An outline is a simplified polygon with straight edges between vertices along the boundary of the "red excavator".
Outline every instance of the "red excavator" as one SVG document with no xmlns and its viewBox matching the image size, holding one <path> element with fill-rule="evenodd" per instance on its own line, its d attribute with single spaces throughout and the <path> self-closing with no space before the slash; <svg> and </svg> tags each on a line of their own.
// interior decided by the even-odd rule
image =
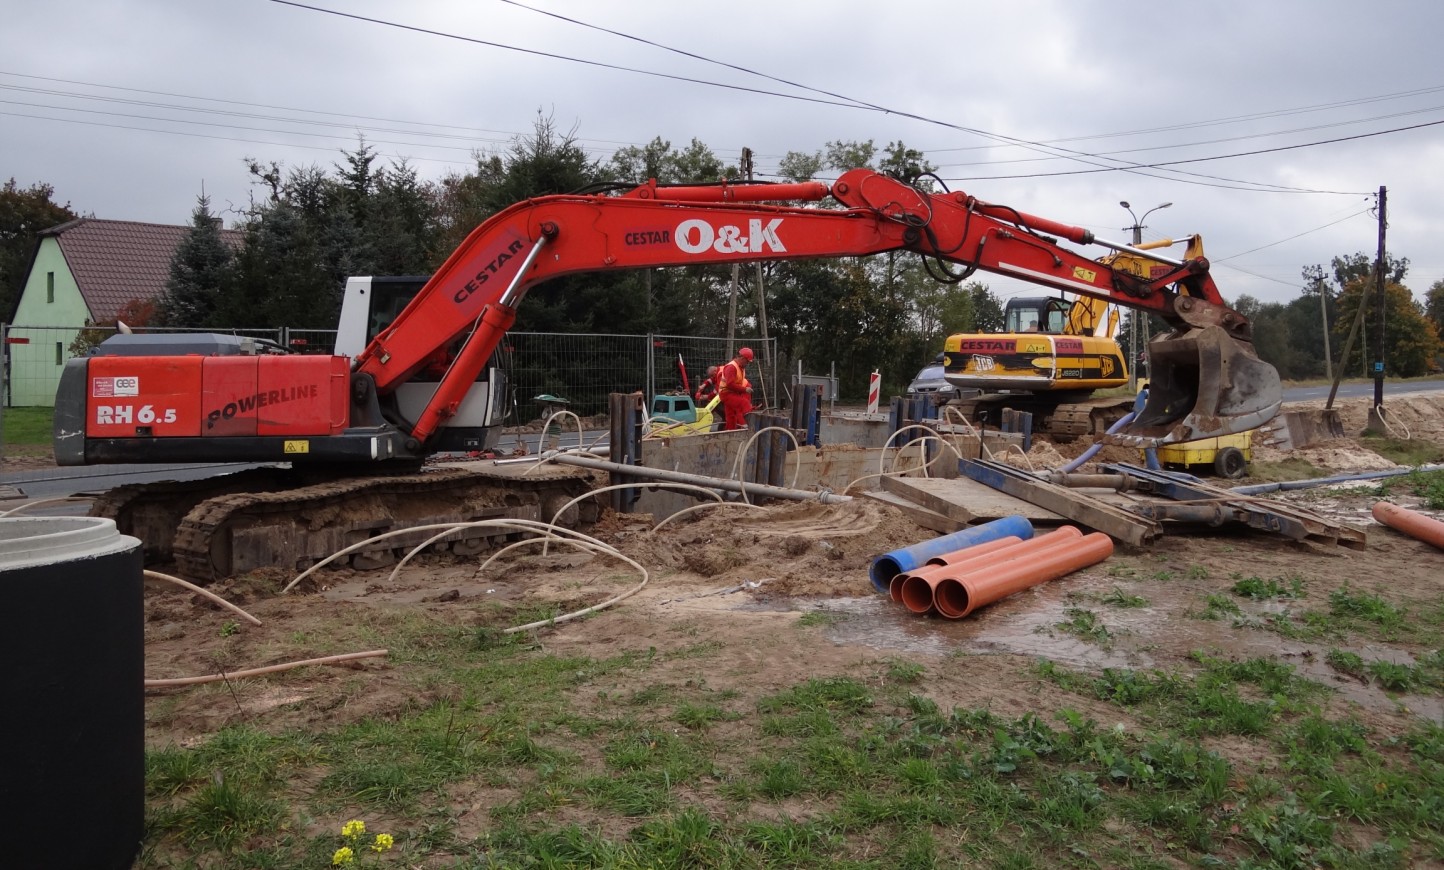
<svg viewBox="0 0 1444 870">
<path fill-rule="evenodd" d="M 258 353 L 231 337 L 215 336 L 213 346 L 181 347 L 169 336 L 134 336 L 123 351 L 70 360 L 56 396 L 55 455 L 61 465 L 124 462 L 226 461 L 285 462 L 305 480 L 230 481 L 226 495 L 197 484 L 184 495 L 140 487 L 104 500 L 98 508 L 163 556 L 168 549 L 192 576 L 208 579 L 268 564 L 294 568 L 315 561 L 366 529 L 427 522 L 426 512 L 406 505 L 465 501 L 485 515 L 527 506 L 536 516 L 576 488 L 569 483 L 550 493 L 535 477 L 521 486 L 484 480 L 446 487 L 435 474 L 410 473 L 424 457 L 458 442 L 446 431 L 472 406 L 500 403 L 497 374 L 481 377 L 529 288 L 556 276 L 589 271 L 867 255 L 905 249 L 929 259 L 940 279 L 958 283 L 979 269 L 1157 314 L 1173 325 L 1173 333 L 1151 343 L 1152 382 L 1147 405 L 1114 441 L 1146 447 L 1250 430 L 1273 417 L 1282 402 L 1278 373 L 1254 355 L 1248 321 L 1223 302 L 1202 256 L 1176 261 L 1095 237 L 1091 232 L 955 192 L 931 193 L 870 170 L 854 169 L 832 183 L 665 186 L 650 182 L 623 193 L 543 196 L 512 205 L 479 225 L 403 308 L 354 357 Z M 1159 262 L 1148 277 L 1117 269 L 1061 246 L 1095 244 Z M 481 413 L 481 428 L 461 440 L 474 447 L 495 443 L 497 415 Z M 382 499 L 383 506 L 359 519 L 349 505 L 358 498 Z"/>
</svg>

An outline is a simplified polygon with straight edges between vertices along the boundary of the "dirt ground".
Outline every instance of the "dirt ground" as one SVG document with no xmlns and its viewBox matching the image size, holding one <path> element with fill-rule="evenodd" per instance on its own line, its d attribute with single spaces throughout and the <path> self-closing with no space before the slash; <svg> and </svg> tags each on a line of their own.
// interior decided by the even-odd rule
<svg viewBox="0 0 1444 870">
<path fill-rule="evenodd" d="M 848 674 L 878 660 L 909 659 L 928 665 L 930 694 L 940 706 L 986 707 L 1012 717 L 1045 705 L 1036 682 L 1012 665 L 1042 657 L 1081 668 L 1181 666 L 1198 650 L 1232 656 L 1273 655 L 1295 664 L 1303 674 L 1337 688 L 1336 703 L 1372 725 L 1401 727 L 1415 716 L 1444 720 L 1439 696 L 1399 696 L 1334 672 L 1323 663 L 1325 647 L 1193 617 L 1207 594 L 1223 592 L 1240 577 L 1303 578 L 1315 603 L 1345 585 L 1407 607 L 1437 599 L 1444 553 L 1374 523 L 1368 511 L 1378 497 L 1359 483 L 1278 496 L 1367 531 L 1367 551 L 1291 542 L 1274 535 L 1223 529 L 1168 534 L 1147 550 L 1121 546 L 1105 563 L 1003 600 L 959 622 L 912 615 L 873 591 L 867 569 L 876 555 L 934 537 L 891 508 L 863 498 L 844 504 L 784 503 L 746 511 L 734 507 L 702 512 L 654 531 L 650 515 L 608 515 L 591 532 L 645 568 L 648 576 L 615 559 L 568 551 L 517 550 L 488 566 L 480 558 L 421 557 L 391 580 L 389 570 L 325 572 L 303 593 L 277 594 L 290 575 L 263 571 L 212 587 L 262 620 L 255 628 L 200 598 L 162 584 L 146 583 L 147 677 L 166 678 L 200 675 L 365 649 L 366 629 L 420 611 L 457 626 L 489 625 L 499 607 L 532 606 L 568 612 L 634 590 L 624 601 L 590 618 L 543 630 L 537 637 L 549 652 L 602 659 L 625 652 L 716 643 L 730 652 L 726 667 L 707 676 L 715 684 L 752 697 L 795 684 L 800 678 Z M 148 743 L 194 745 L 229 724 L 262 721 L 267 729 L 357 719 L 413 704 L 416 690 L 402 665 L 377 659 L 321 670 L 308 685 L 281 690 L 256 681 L 148 693 Z M 1254 462 L 1303 459 L 1322 470 L 1344 474 L 1395 466 L 1349 439 L 1287 454 L 1256 444 Z M 1116 591 L 1147 598 L 1147 607 L 1106 611 L 1109 643 L 1086 642 L 1056 629 L 1067 610 Z M 1396 433 L 1444 446 L 1444 395 L 1416 394 L 1390 401 Z M 811 612 L 829 615 L 825 645 L 811 633 L 777 630 Z M 1353 650 L 1364 658 L 1409 663 L 1420 650 L 1381 645 Z M 1046 465 L 1078 454 L 1086 444 L 1041 444 L 1030 459 Z M 1369 410 L 1365 399 L 1337 403 L 1348 433 L 1362 430 Z M 0 464 L 7 471 L 47 466 L 49 456 L 10 454 Z M 1100 460 L 1137 462 L 1131 452 L 1105 447 Z M 1093 715 L 1117 718 L 1117 710 L 1100 708 Z M 1416 508 L 1419 500 L 1402 496 L 1395 501 Z"/>
<path fill-rule="evenodd" d="M 1009 598 L 958 622 L 914 616 L 872 591 L 867 568 L 876 555 L 933 537 L 891 508 L 863 498 L 845 504 L 783 503 L 752 511 L 731 507 L 704 512 L 654 531 L 650 515 L 607 515 L 592 532 L 646 569 L 647 576 L 614 559 L 571 551 L 519 549 L 486 566 L 486 558 L 423 557 L 390 580 L 388 570 L 324 572 L 304 593 L 276 594 L 289 575 L 263 571 L 214 588 L 264 621 L 256 628 L 190 594 L 147 583 L 146 616 L 147 676 L 179 677 L 367 649 L 367 629 L 422 612 L 458 627 L 492 623 L 498 608 L 533 605 L 567 612 L 634 590 L 626 599 L 593 617 L 540 631 L 536 639 L 549 653 L 592 657 L 716 644 L 727 651 L 724 667 L 707 672 L 708 683 L 752 698 L 807 678 L 865 672 L 867 663 L 905 658 L 928 666 L 928 692 L 941 707 L 986 707 L 1010 717 L 1050 706 L 1024 665 L 1040 656 L 1082 669 L 1183 666 L 1197 650 L 1229 657 L 1271 654 L 1296 665 L 1304 675 L 1338 689 L 1334 704 L 1387 733 L 1418 717 L 1444 718 L 1440 697 L 1397 695 L 1333 672 L 1323 661 L 1328 646 L 1289 640 L 1262 628 L 1262 620 L 1285 605 L 1267 602 L 1244 614 L 1261 623 L 1258 629 L 1195 618 L 1207 594 L 1223 592 L 1241 577 L 1302 579 L 1315 606 L 1345 585 L 1409 608 L 1437 600 L 1444 553 L 1372 522 L 1368 511 L 1378 497 L 1359 484 L 1280 496 L 1367 531 L 1367 551 L 1291 542 L 1275 535 L 1223 529 L 1169 533 L 1148 550 L 1120 546 L 1109 561 Z M 402 665 L 377 658 L 343 667 L 311 670 L 315 679 L 280 690 L 256 681 L 148 693 L 148 743 L 193 745 L 227 725 L 245 721 L 271 729 L 359 719 L 416 703 L 417 688 Z M 1131 609 L 1100 608 L 1110 636 L 1107 643 L 1084 641 L 1057 629 L 1066 611 L 1115 592 L 1147 598 L 1147 606 Z M 1393 402 L 1398 421 L 1415 437 L 1444 445 L 1444 397 L 1420 396 Z M 1297 453 L 1321 469 L 1344 473 L 1393 465 L 1351 440 Z M 1353 649 L 1367 661 L 1409 663 L 1424 650 L 1379 645 Z M 816 633 L 778 630 L 809 613 L 826 614 L 825 644 Z M 1345 406 L 1348 431 L 1361 429 L 1366 408 Z M 681 655 L 665 677 L 684 680 L 693 666 Z M 1119 711 L 1101 706 L 1088 714 L 1113 722 Z M 1268 448 L 1258 448 L 1255 461 L 1273 458 Z M 1038 456 L 1065 454 L 1045 444 Z"/>
</svg>

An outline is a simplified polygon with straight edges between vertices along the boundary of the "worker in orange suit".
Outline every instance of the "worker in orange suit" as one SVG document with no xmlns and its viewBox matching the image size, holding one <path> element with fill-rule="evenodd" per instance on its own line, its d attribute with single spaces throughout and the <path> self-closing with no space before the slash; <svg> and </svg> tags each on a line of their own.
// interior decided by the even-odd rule
<svg viewBox="0 0 1444 870">
<path fill-rule="evenodd" d="M 746 375 L 746 367 L 754 358 L 752 350 L 747 347 L 742 347 L 734 358 L 723 366 L 718 376 L 718 392 L 721 398 L 725 420 L 724 431 L 744 429 L 746 425 L 745 417 L 752 409 L 751 395 L 752 387 Z"/>
<path fill-rule="evenodd" d="M 696 403 L 699 407 L 704 407 L 717 395 L 718 387 L 718 377 L 722 368 L 714 365 L 707 368 L 705 379 L 700 383 L 694 396 Z"/>
</svg>

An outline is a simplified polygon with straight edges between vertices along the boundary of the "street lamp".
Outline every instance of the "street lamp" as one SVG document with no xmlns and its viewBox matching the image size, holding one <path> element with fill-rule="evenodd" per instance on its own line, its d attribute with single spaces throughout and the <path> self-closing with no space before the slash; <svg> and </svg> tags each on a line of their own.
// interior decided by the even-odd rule
<svg viewBox="0 0 1444 870">
<path fill-rule="evenodd" d="M 1130 358 L 1128 367 L 1130 389 L 1136 391 L 1137 385 L 1136 367 L 1138 358 L 1138 334 L 1137 323 L 1140 313 L 1136 310 L 1131 313 L 1130 346 Z M 1166 202 L 1152 208 L 1145 212 L 1142 218 L 1136 217 L 1128 201 L 1120 201 L 1119 205 L 1125 208 L 1133 219 L 1133 225 L 1122 229 L 1132 230 L 1132 242 L 1135 247 L 1142 243 L 1142 231 L 1145 227 L 1143 222 L 1152 212 L 1170 207 L 1172 203 Z"/>
<path fill-rule="evenodd" d="M 1130 227 L 1125 227 L 1123 229 L 1132 231 L 1132 242 L 1135 246 L 1142 243 L 1142 237 L 1141 233 L 1144 228 L 1143 220 L 1146 220 L 1147 216 L 1155 211 L 1169 207 L 1173 204 L 1170 202 L 1165 202 L 1146 211 L 1141 219 L 1136 216 L 1132 210 L 1130 204 L 1126 201 L 1120 201 L 1120 205 L 1126 209 L 1134 219 L 1134 224 Z"/>
</svg>

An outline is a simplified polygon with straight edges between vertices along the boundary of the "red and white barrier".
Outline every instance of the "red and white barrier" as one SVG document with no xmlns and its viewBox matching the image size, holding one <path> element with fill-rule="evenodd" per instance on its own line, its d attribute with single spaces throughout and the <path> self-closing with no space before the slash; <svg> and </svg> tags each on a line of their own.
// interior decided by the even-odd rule
<svg viewBox="0 0 1444 870">
<path fill-rule="evenodd" d="M 878 411 L 880 396 L 880 374 L 876 369 L 870 376 L 868 395 L 868 402 L 867 413 L 873 414 Z"/>
</svg>

